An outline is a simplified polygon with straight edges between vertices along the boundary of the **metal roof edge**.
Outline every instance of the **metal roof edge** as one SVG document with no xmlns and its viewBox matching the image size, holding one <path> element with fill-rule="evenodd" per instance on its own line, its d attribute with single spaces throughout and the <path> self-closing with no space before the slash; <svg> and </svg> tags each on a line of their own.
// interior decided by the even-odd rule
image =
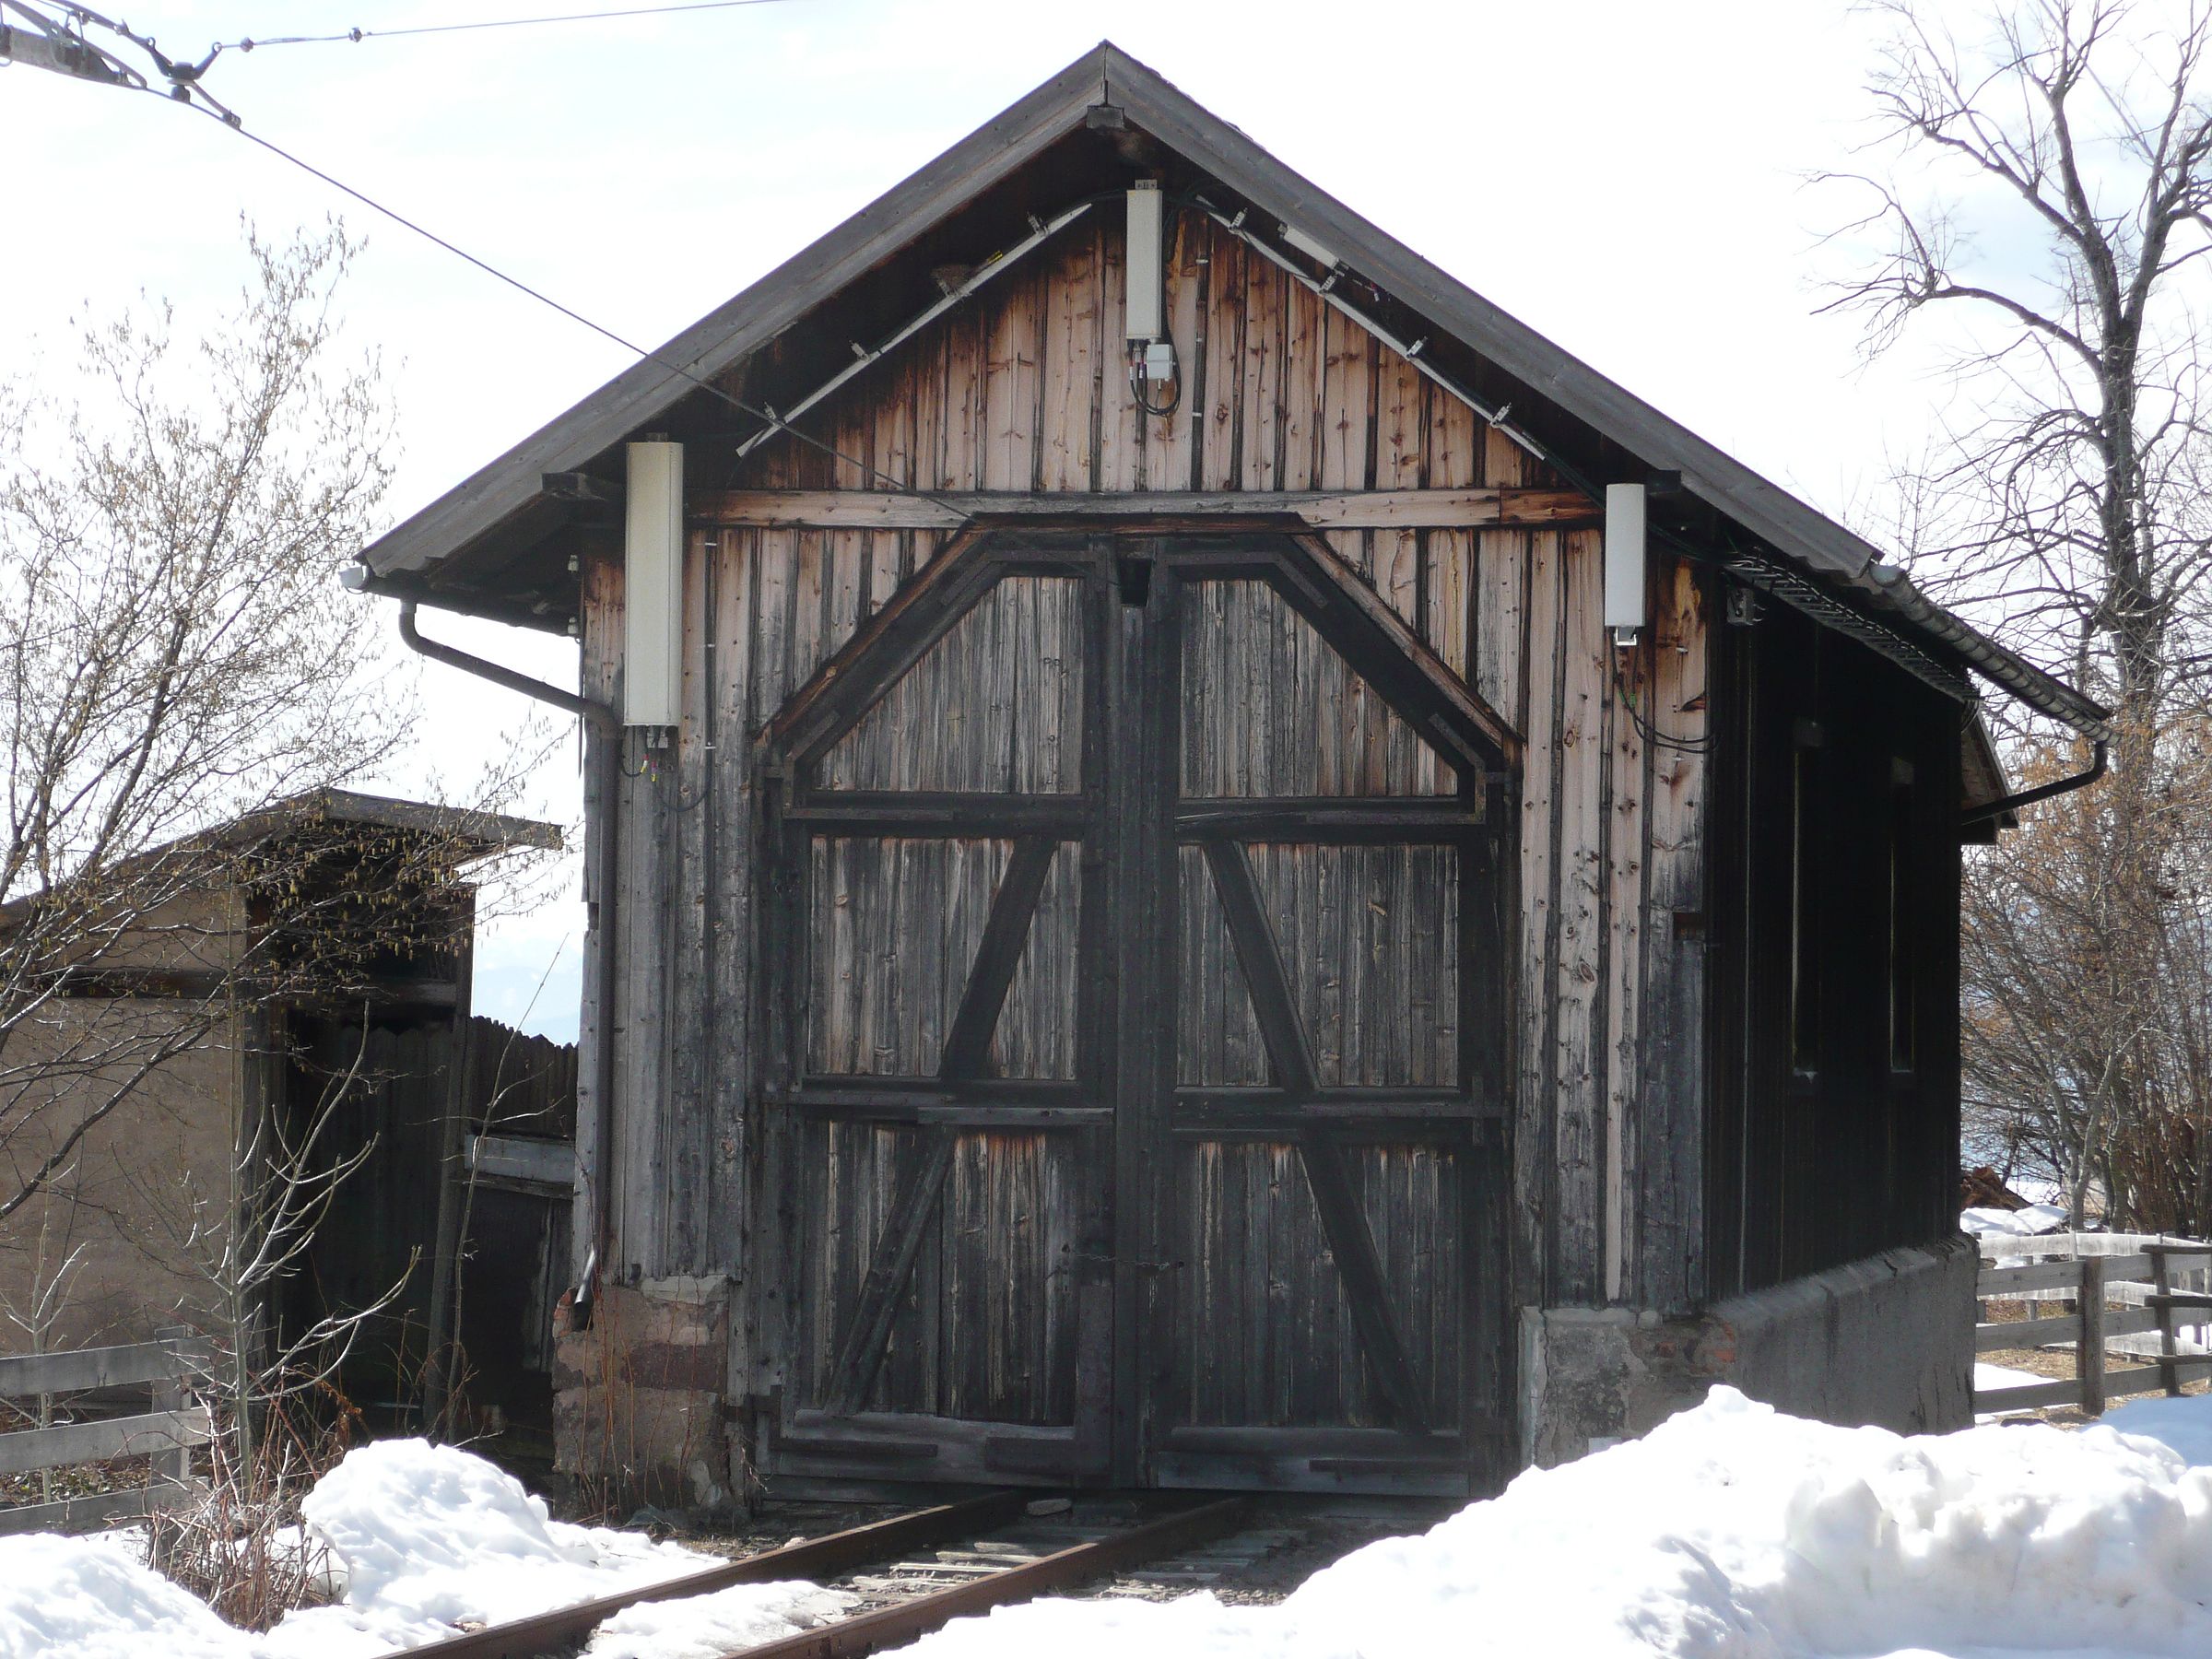
<svg viewBox="0 0 2212 1659">
<path fill-rule="evenodd" d="M 1901 568 L 1877 562 L 1869 566 L 1856 585 L 1954 650 L 1984 677 L 2038 710 L 2095 741 L 2111 742 L 2110 711 L 1925 597 Z"/>
</svg>

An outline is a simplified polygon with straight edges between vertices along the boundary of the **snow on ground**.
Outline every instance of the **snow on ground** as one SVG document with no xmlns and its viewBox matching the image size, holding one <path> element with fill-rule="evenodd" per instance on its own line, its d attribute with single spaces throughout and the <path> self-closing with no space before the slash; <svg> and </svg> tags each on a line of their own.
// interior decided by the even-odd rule
<svg viewBox="0 0 2212 1659">
<path fill-rule="evenodd" d="M 1982 1391 L 2046 1382 L 2054 1380 L 2049 1377 L 2016 1369 L 1977 1361 L 1974 1366 L 1972 1385 L 1976 1391 Z"/>
<path fill-rule="evenodd" d="M 1793 1419 L 1724 1387 L 1645 1437 L 1552 1471 L 1532 1472 L 1421 1535 L 1380 1541 L 1317 1574 L 1278 1606 L 1230 1606 L 1204 1592 L 1171 1602 L 1046 1600 L 958 1622 L 906 1651 L 917 1659 L 1417 1659 L 1561 1653 L 1590 1659 L 2162 1659 L 2212 1653 L 2212 1396 L 2143 1402 L 2078 1432 L 2041 1424 L 1912 1438 Z M 450 1631 L 454 1618 L 500 1618 L 691 1570 L 699 1558 L 633 1535 L 553 1524 L 541 1504 L 480 1459 L 417 1442 L 390 1442 L 354 1453 L 307 1500 L 309 1524 L 344 1556 L 350 1578 L 345 1605 L 295 1616 L 268 1639 L 243 1636 L 104 1539 L 0 1538 L 0 1659 L 354 1659 Z M 600 1628 L 587 1659 L 695 1659 L 817 1625 L 848 1603 L 840 1593 L 794 1583 L 751 1586 L 630 1609 Z"/>
<path fill-rule="evenodd" d="M 2212 1394 L 2169 1397 L 2162 1395 L 2141 1398 L 2109 1410 L 2101 1419 L 2104 1425 L 2127 1435 L 2159 1441 L 2194 1466 L 2212 1467 Z"/>
<path fill-rule="evenodd" d="M 248 1635 L 222 1623 L 205 1605 L 139 1563 L 135 1550 L 120 1538 L 0 1537 L 0 1659 L 369 1659 L 455 1634 L 459 1619 L 497 1622 L 703 1570 L 715 1559 L 636 1534 L 553 1522 L 544 1502 L 481 1457 L 418 1441 L 393 1441 L 358 1448 L 320 1481 L 301 1504 L 309 1527 L 345 1565 L 346 1598 L 336 1605 L 293 1613 L 265 1636 Z M 691 1598 L 699 1623 L 747 1631 L 756 1641 L 813 1627 L 829 1609 L 829 1593 L 806 1584 L 746 1586 L 743 1595 Z M 595 1659 L 691 1659 L 665 1617 L 657 1624 L 641 1609 L 635 1640 L 592 1650 Z"/>
<path fill-rule="evenodd" d="M 2067 1211 L 2053 1205 L 2031 1204 L 2016 1212 L 1992 1207 L 1969 1207 L 1960 1212 L 1961 1230 L 1978 1237 L 2039 1236 L 2063 1230 L 2067 1219 Z"/>
<path fill-rule="evenodd" d="M 2131 1659 L 2212 1653 L 2212 1469 L 2194 1469 L 2163 1446 L 2101 1429 L 1979 1428 L 1947 1436 L 1905 1438 L 1875 1429 L 1843 1430 L 1788 1418 L 1719 1387 L 1706 1402 L 1645 1436 L 1556 1470 L 1523 1475 L 1498 1500 L 1472 1505 L 1424 1535 L 1379 1542 L 1323 1571 L 1277 1607 L 1225 1606 L 1204 1593 L 1168 1604 L 1043 1601 L 956 1623 L 909 1650 L 910 1659 L 1406 1659 L 1446 1652 L 1472 1659 L 1556 1653 L 1591 1659 L 1806 1659 L 1832 1655 L 1993 1659 L 2065 1652 L 2073 1659 Z"/>
<path fill-rule="evenodd" d="M 859 1600 L 851 1594 L 798 1582 L 733 1586 L 703 1595 L 641 1605 L 618 1613 L 600 1625 L 582 1659 L 717 1659 L 747 1645 L 759 1643 L 830 1621 Z"/>
<path fill-rule="evenodd" d="M 123 1534 L 75 1539 L 34 1533 L 0 1538 L 0 1659 L 245 1659 L 241 1636 L 196 1598 L 143 1566 L 136 1538 Z"/>
<path fill-rule="evenodd" d="M 1972 1385 L 1977 1394 L 1993 1390 L 2049 1382 L 2053 1378 L 2016 1369 L 1977 1361 L 1974 1365 Z M 1976 1423 L 1993 1423 L 2007 1413 L 2004 1411 L 1985 1411 L 1976 1414 Z M 2011 1412 L 2029 1408 L 2012 1407 Z"/>
</svg>

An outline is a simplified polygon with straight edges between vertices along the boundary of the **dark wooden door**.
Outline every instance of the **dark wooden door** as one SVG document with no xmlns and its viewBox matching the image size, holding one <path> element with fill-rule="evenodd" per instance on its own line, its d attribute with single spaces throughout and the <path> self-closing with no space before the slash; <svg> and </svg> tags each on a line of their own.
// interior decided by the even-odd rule
<svg viewBox="0 0 2212 1659">
<path fill-rule="evenodd" d="M 1458 1492 L 1487 1473 L 1497 1447 L 1502 1337 L 1498 830 L 1511 740 L 1322 549 L 1271 537 L 1112 541 L 1030 535 L 951 553 L 781 718 L 771 737 L 782 875 L 764 941 L 782 967 L 780 1066 L 771 1084 L 783 1153 L 769 1166 L 786 1211 L 786 1392 L 760 1455 L 775 1475 Z"/>
</svg>

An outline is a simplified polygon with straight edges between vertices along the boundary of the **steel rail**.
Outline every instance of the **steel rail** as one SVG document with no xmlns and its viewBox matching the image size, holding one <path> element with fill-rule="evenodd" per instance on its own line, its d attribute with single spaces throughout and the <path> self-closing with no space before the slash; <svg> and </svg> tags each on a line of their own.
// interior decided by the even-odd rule
<svg viewBox="0 0 2212 1659">
<path fill-rule="evenodd" d="M 914 1512 L 818 1538 L 803 1540 L 698 1572 L 492 1626 L 409 1650 L 410 1659 L 536 1659 L 549 1649 L 582 1643 L 605 1618 L 638 1604 L 699 1595 L 736 1584 L 794 1579 L 820 1580 L 922 1547 L 997 1527 L 1020 1517 L 1034 1492 L 1004 1490 Z"/>
<path fill-rule="evenodd" d="M 726 1653 L 724 1659 L 851 1659 L 910 1642 L 959 1618 L 1106 1575 L 1131 1565 L 1176 1551 L 1233 1529 L 1246 1516 L 1250 1500 L 1240 1497 L 1203 1503 L 1090 1542 L 1077 1544 L 1030 1562 L 812 1630 Z"/>
</svg>

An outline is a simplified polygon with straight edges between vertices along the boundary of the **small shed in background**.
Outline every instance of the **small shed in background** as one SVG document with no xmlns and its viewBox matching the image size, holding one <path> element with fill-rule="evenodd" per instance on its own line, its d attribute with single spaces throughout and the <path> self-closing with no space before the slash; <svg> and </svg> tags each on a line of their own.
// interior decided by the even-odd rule
<svg viewBox="0 0 2212 1659">
<path fill-rule="evenodd" d="M 433 1331 L 453 1328 L 458 1245 L 472 1198 L 477 1239 L 512 1227 L 522 1248 L 544 1256 L 551 1214 L 566 1226 L 566 1163 L 556 1205 L 537 1196 L 516 1213 L 468 1178 L 468 1136 L 488 1130 L 561 1142 L 573 1135 L 573 1053 L 469 1015 L 476 865 L 517 848 L 557 849 L 560 832 L 551 824 L 338 790 L 282 802 L 152 854 L 171 865 L 159 910 L 53 975 L 50 996 L 12 1038 L 5 1077 L 17 1096 L 8 1156 L 26 1168 L 111 1093 L 124 1055 L 147 1071 L 87 1133 L 48 1186 L 0 1228 L 0 1351 L 138 1342 L 182 1324 L 232 1339 L 218 1264 L 224 1241 L 312 1131 L 299 1169 L 311 1172 L 358 1165 L 337 1184 L 292 1269 L 255 1301 L 264 1352 L 330 1317 L 380 1309 L 358 1332 L 337 1384 L 368 1412 L 410 1418 L 421 1408 Z M 507 1285 L 488 1282 L 476 1320 L 507 1319 L 515 1330 L 484 1347 L 542 1358 L 552 1302 L 540 1276 L 535 1318 Z M 42 1301 L 50 1313 L 34 1331 L 22 1315 Z M 52 1095 L 36 1113 L 24 1109 L 34 1089 Z"/>
</svg>

